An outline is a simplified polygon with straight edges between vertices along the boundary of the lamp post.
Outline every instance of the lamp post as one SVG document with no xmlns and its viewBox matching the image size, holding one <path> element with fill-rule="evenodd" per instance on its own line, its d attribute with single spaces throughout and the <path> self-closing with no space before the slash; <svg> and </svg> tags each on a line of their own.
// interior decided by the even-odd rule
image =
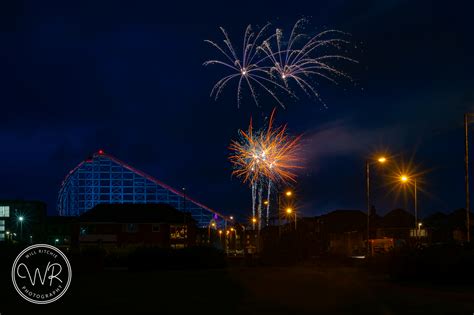
<svg viewBox="0 0 474 315">
<path fill-rule="evenodd" d="M 415 223 L 415 228 L 418 228 L 418 211 L 417 192 L 417 181 L 416 176 L 413 180 L 414 188 L 414 205 Z M 404 184 L 409 182 L 410 181 L 410 177 L 402 174 L 400 177 L 400 181 Z"/>
<path fill-rule="evenodd" d="M 278 197 L 278 226 L 279 238 L 281 235 L 281 213 L 282 209 L 281 204 L 281 194 L 279 194 Z M 284 192 L 284 196 L 288 199 L 289 199 L 293 196 L 293 192 L 291 190 L 287 190 Z"/>
<path fill-rule="evenodd" d="M 366 190 L 367 212 L 367 256 L 369 255 L 370 251 L 369 240 L 370 242 L 370 212 L 371 208 L 370 183 L 370 165 L 374 164 L 375 163 L 383 164 L 387 162 L 387 158 L 384 156 L 380 156 L 375 162 L 371 160 L 367 159 L 366 162 Z"/>
<path fill-rule="evenodd" d="M 291 218 L 291 214 L 294 212 L 294 216 L 295 230 L 296 232 L 297 226 L 297 222 L 296 211 L 293 211 L 294 210 L 290 207 L 288 207 L 287 209 L 286 207 L 286 212 L 289 218 L 290 216 Z"/>
<path fill-rule="evenodd" d="M 23 240 L 23 231 L 22 227 L 24 219 L 24 217 L 23 216 L 19 216 L 18 219 L 20 223 L 20 239 Z"/>
<path fill-rule="evenodd" d="M 464 113 L 464 123 L 465 145 L 465 180 L 466 210 L 466 214 L 467 242 L 470 242 L 470 203 L 469 180 L 469 139 L 468 134 L 469 118 L 474 116 L 474 113 Z"/>
<path fill-rule="evenodd" d="M 216 227 L 216 223 L 215 222 L 211 222 L 208 226 L 208 242 L 210 245 L 211 241 L 211 225 L 214 229 Z"/>
</svg>

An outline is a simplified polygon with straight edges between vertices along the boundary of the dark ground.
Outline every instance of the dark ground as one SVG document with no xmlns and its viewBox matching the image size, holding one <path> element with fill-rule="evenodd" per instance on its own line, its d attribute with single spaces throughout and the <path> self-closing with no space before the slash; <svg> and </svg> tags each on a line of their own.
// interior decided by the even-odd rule
<svg viewBox="0 0 474 315">
<path fill-rule="evenodd" d="M 178 313 L 197 314 L 341 314 L 474 314 L 474 286 L 429 286 L 425 284 L 405 284 L 392 282 L 382 276 L 369 275 L 360 269 L 349 267 L 326 267 L 306 265 L 294 267 L 231 267 L 227 269 L 143 272 L 111 271 L 96 273 L 74 273 L 69 291 L 58 301 L 50 305 L 29 305 L 17 295 L 10 283 L 3 283 L 0 298 L 0 315 L 19 314 L 37 314 L 42 311 L 52 314 L 119 314 L 155 313 L 160 314 Z"/>
</svg>

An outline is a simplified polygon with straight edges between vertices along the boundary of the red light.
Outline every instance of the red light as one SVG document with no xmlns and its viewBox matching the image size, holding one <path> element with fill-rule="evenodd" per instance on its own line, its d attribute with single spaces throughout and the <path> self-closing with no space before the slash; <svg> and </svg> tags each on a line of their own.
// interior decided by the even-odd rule
<svg viewBox="0 0 474 315">
<path fill-rule="evenodd" d="M 98 152 L 100 155 L 104 154 L 104 152 L 101 148 Z"/>
</svg>

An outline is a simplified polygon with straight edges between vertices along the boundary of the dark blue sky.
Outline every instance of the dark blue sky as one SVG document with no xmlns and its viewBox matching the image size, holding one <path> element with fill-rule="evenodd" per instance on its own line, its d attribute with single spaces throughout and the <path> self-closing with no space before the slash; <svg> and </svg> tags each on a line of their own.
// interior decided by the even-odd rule
<svg viewBox="0 0 474 315">
<path fill-rule="evenodd" d="M 301 174 L 297 187 L 299 207 L 304 215 L 316 215 L 335 208 L 364 208 L 364 157 L 379 149 L 386 149 L 397 155 L 397 161 L 412 161 L 426 171 L 420 203 L 421 215 L 439 211 L 447 211 L 464 206 L 463 175 L 463 112 L 474 109 L 474 53 L 472 8 L 461 2 L 405 1 L 299 1 L 259 1 L 231 3 L 227 1 L 211 5 L 201 1 L 162 3 L 155 1 L 33 1 L 29 2 L 13 1 L 0 4 L 0 102 L 1 110 L 0 198 L 43 199 L 54 213 L 57 190 L 65 174 L 88 155 L 100 148 L 175 187 L 187 187 L 188 193 L 204 203 L 225 213 L 246 214 L 250 206 L 250 191 L 230 176 L 231 166 L 227 160 L 229 140 L 237 135 L 237 129 L 247 127 L 250 114 L 258 120 L 269 113 L 274 105 L 268 102 L 258 109 L 247 97 L 239 110 L 236 106 L 234 92 L 226 93 L 217 103 L 208 97 L 212 86 L 221 73 L 218 68 L 203 68 L 202 62 L 217 55 L 202 40 L 209 39 L 220 40 L 219 26 L 225 27 L 237 43 L 247 24 L 263 24 L 268 21 L 287 30 L 299 17 L 309 17 L 314 31 L 333 28 L 351 33 L 353 42 L 358 46 L 355 56 L 361 64 L 350 71 L 358 84 L 321 84 L 320 89 L 328 109 L 308 98 L 290 102 L 286 110 L 278 110 L 277 120 L 281 123 L 287 122 L 292 133 L 305 133 L 304 150 L 305 169 Z M 374 202 L 381 213 L 405 203 L 388 192 L 381 175 L 374 182 Z"/>
</svg>

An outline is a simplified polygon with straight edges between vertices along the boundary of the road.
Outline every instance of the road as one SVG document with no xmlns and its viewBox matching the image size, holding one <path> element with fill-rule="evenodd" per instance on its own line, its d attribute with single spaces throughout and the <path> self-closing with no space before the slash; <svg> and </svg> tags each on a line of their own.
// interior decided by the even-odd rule
<svg viewBox="0 0 474 315">
<path fill-rule="evenodd" d="M 1 293 L 4 298 L 0 311 L 2 315 L 26 313 L 71 314 L 131 314 L 144 313 L 167 314 L 173 313 L 204 314 L 351 314 L 474 314 L 474 286 L 461 286 L 441 287 L 418 284 L 404 284 L 392 283 L 384 277 L 370 275 L 355 268 L 343 267 L 319 267 L 310 265 L 293 267 L 235 267 L 218 270 L 199 270 L 144 272 L 110 271 L 95 273 L 74 274 L 70 291 L 58 301 L 53 304 L 44 306 L 28 305 L 11 290 Z"/>
</svg>

